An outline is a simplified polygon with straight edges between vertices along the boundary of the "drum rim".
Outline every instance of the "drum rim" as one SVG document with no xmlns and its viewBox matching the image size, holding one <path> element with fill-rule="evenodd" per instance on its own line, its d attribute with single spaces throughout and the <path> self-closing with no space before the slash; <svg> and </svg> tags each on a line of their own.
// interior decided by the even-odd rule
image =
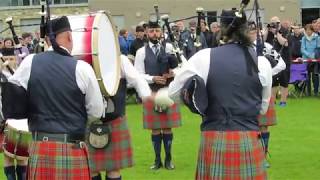
<svg viewBox="0 0 320 180">
<path fill-rule="evenodd" d="M 24 156 L 16 155 L 13 153 L 9 152 L 6 148 L 6 141 L 8 137 L 7 138 L 8 134 L 5 132 L 4 131 L 3 138 L 3 139 L 1 143 L 2 143 L 2 149 L 4 154 L 9 157 L 14 159 L 21 160 L 28 160 L 28 159 L 30 155 L 29 153 L 29 156 Z M 25 135 L 29 135 L 29 133 L 31 137 L 31 132 L 21 131 L 23 130 L 18 130 L 8 124 L 6 124 L 7 127 L 6 126 L 6 130 L 8 130 L 7 128 L 11 127 L 12 128 L 14 128 L 11 130 L 17 130 L 15 131 Z M 30 149 L 30 146 L 32 142 L 32 139 L 31 139 L 28 145 L 28 149 Z"/>
<path fill-rule="evenodd" d="M 115 30 L 115 28 L 113 20 L 110 15 L 110 14 L 103 12 L 97 12 L 95 18 L 94 17 L 93 27 L 96 27 L 98 22 L 100 22 L 100 18 L 104 15 L 106 15 L 111 24 L 112 29 L 114 34 L 114 40 L 116 48 L 116 55 L 117 59 L 116 66 L 116 76 L 117 80 L 116 81 L 115 86 L 112 92 L 108 92 L 103 82 L 103 79 L 100 68 L 100 62 L 98 56 L 92 56 L 92 62 L 94 70 L 95 73 L 98 80 L 99 85 L 103 95 L 108 96 L 114 96 L 116 93 L 118 89 L 120 81 L 120 57 L 121 53 L 120 52 L 120 48 L 118 40 L 118 36 Z M 92 34 L 92 39 L 91 44 L 92 52 L 98 52 L 98 46 L 96 42 L 98 41 L 99 35 L 95 30 Z"/>
<path fill-rule="evenodd" d="M 3 149 L 3 153 L 9 157 L 14 159 L 21 160 L 28 160 L 28 159 L 30 155 L 28 156 L 23 156 L 15 155 L 5 149 L 5 143 L 2 148 Z"/>
</svg>

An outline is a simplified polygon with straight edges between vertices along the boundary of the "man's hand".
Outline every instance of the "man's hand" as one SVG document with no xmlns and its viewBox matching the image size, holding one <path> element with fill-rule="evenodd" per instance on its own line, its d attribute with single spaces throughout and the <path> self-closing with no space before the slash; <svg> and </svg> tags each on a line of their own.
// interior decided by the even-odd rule
<svg viewBox="0 0 320 180">
<path fill-rule="evenodd" d="M 173 78 L 174 77 L 174 73 L 172 69 L 169 69 L 169 73 L 164 74 L 163 77 L 167 78 L 165 79 Z"/>
<path fill-rule="evenodd" d="M 166 84 L 166 79 L 168 79 L 162 76 L 154 76 L 152 80 L 153 80 L 153 82 L 157 84 L 164 85 Z"/>
</svg>

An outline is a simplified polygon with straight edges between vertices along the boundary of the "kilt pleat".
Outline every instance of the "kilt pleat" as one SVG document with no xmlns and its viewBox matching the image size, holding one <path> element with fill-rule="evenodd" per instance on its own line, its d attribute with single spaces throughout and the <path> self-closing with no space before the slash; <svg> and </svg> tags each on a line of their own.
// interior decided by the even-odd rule
<svg viewBox="0 0 320 180">
<path fill-rule="evenodd" d="M 266 179 L 266 170 L 263 164 L 265 159 L 264 152 L 259 136 L 259 132 L 247 131 L 205 131 L 201 133 L 201 141 L 199 151 L 197 167 L 196 178 L 198 180 L 250 180 L 248 179 L 262 180 Z"/>
<path fill-rule="evenodd" d="M 86 146 L 80 148 L 78 144 L 56 142 L 46 141 L 48 142 L 40 141 L 33 141 L 29 150 L 30 152 L 30 156 L 28 161 L 27 174 L 27 179 L 32 180 L 43 180 L 41 179 L 50 180 L 63 180 L 67 179 L 74 180 L 91 180 L 90 171 L 88 157 L 88 151 Z"/>
<path fill-rule="evenodd" d="M 259 126 L 272 126 L 277 124 L 277 121 L 275 107 L 275 98 L 270 98 L 269 106 L 267 111 L 266 114 L 262 115 L 259 115 L 258 120 Z"/>
<path fill-rule="evenodd" d="M 146 100 L 148 101 L 143 102 L 143 125 L 144 129 L 156 129 L 173 128 L 180 127 L 182 123 L 181 118 L 180 109 L 178 104 L 174 104 L 170 107 L 168 109 L 166 112 L 159 113 L 154 110 L 154 101 L 150 100 Z"/>
<path fill-rule="evenodd" d="M 106 148 L 98 149 L 94 148 L 89 145 L 89 152 L 91 172 L 96 173 L 96 172 L 105 171 L 109 172 L 114 170 L 118 170 L 129 167 L 133 167 L 133 159 L 132 150 L 131 137 L 129 131 L 126 117 L 120 117 L 110 122 L 111 132 L 111 140 Z"/>
</svg>

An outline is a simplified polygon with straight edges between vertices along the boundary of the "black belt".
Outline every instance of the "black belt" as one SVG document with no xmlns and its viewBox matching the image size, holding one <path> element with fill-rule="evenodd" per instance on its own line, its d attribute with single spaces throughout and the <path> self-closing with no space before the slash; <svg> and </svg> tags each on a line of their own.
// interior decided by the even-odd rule
<svg viewBox="0 0 320 180">
<path fill-rule="evenodd" d="M 85 140 L 85 137 L 83 133 L 83 135 L 77 134 L 57 134 L 41 132 L 33 132 L 32 135 L 34 141 L 54 141 L 66 143 L 77 143 L 81 142 Z"/>
</svg>

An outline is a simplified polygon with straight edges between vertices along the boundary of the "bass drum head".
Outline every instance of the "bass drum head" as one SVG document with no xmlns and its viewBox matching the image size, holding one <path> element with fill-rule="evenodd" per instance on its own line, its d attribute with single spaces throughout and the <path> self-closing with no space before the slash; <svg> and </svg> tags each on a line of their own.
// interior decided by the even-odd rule
<svg viewBox="0 0 320 180">
<path fill-rule="evenodd" d="M 118 37 L 114 27 L 110 16 L 104 13 L 100 12 L 97 13 L 93 23 L 92 46 L 92 52 L 96 52 L 98 53 L 93 55 L 93 65 L 102 93 L 106 96 L 114 96 L 117 92 L 120 79 L 120 50 L 118 41 Z"/>
</svg>

